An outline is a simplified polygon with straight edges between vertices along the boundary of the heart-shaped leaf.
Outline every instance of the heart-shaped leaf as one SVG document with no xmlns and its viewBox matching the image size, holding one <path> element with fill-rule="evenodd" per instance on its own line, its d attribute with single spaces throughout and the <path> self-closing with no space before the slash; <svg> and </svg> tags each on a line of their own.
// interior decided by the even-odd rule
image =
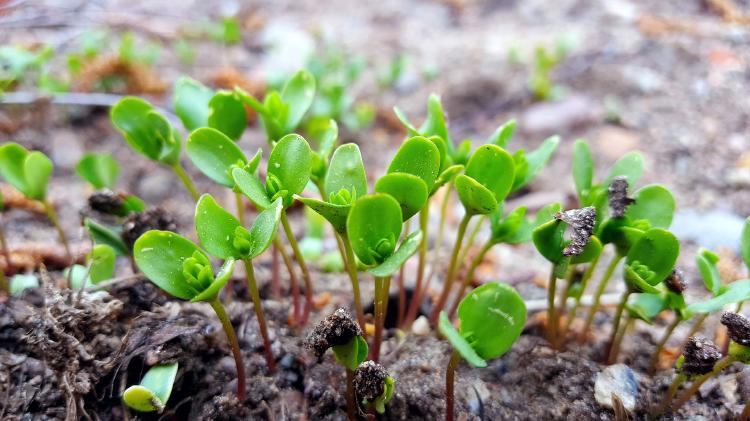
<svg viewBox="0 0 750 421">
<path fill-rule="evenodd" d="M 298 135 L 292 134 L 283 137 L 274 147 L 269 157 L 267 173 L 266 189 L 270 197 L 283 190 L 288 192 L 285 201 L 285 206 L 291 205 L 292 195 L 300 193 L 305 187 L 310 179 L 312 159 L 312 151 L 306 140 Z"/>
<path fill-rule="evenodd" d="M 467 341 L 453 326 L 444 311 L 441 311 L 439 318 L 438 327 L 441 334 L 450 342 L 453 347 L 468 363 L 477 368 L 483 368 L 487 366 L 487 362 L 480 356 L 477 353 Z"/>
<path fill-rule="evenodd" d="M 340 146 L 334 151 L 330 161 L 325 179 L 325 190 L 328 195 L 336 195 L 343 189 L 350 193 L 352 201 L 363 195 L 367 194 L 367 178 L 359 147 L 355 144 L 349 143 Z"/>
<path fill-rule="evenodd" d="M 237 186 L 243 194 L 247 196 L 259 209 L 265 209 L 271 206 L 271 202 L 267 195 L 266 191 L 258 177 L 245 169 L 239 168 L 235 168 L 232 172 L 232 176 Z"/>
<path fill-rule="evenodd" d="M 664 186 L 653 184 L 641 188 L 635 194 L 635 203 L 628 206 L 625 215 L 632 221 L 644 220 L 648 221 L 651 227 L 668 229 L 671 224 L 676 205 L 675 200 L 671 193 Z"/>
<path fill-rule="evenodd" d="M 391 195 L 381 194 L 373 194 L 360 197 L 352 205 L 347 221 L 347 233 L 354 252 L 361 262 L 366 265 L 373 265 L 383 263 L 394 251 L 402 229 L 402 215 L 399 203 Z"/>
<path fill-rule="evenodd" d="M 218 130 L 233 140 L 238 140 L 242 135 L 247 125 L 248 121 L 247 112 L 241 100 L 231 91 L 219 91 L 212 97 L 208 103 L 209 113 L 206 124 L 210 127 Z"/>
<path fill-rule="evenodd" d="M 343 235 L 346 234 L 346 224 L 351 205 L 340 205 L 321 201 L 316 199 L 297 196 L 294 197 L 308 207 L 322 216 L 330 223 L 336 232 Z"/>
<path fill-rule="evenodd" d="M 713 313 L 722 309 L 727 305 L 738 303 L 750 300 L 750 279 L 742 279 L 734 282 L 728 285 L 722 293 L 708 300 L 691 304 L 687 308 L 688 314 L 703 313 Z"/>
<path fill-rule="evenodd" d="M 560 140 L 559 136 L 552 136 L 544 141 L 537 149 L 530 153 L 525 154 L 524 158 L 526 162 L 526 170 L 521 174 L 516 173 L 511 191 L 517 191 L 528 185 L 532 181 L 536 178 L 541 171 L 547 164 L 558 147 Z"/>
<path fill-rule="evenodd" d="M 643 233 L 628 253 L 624 267 L 625 271 L 625 279 L 629 286 L 636 292 L 655 292 L 654 287 L 664 280 L 674 267 L 680 250 L 679 242 L 673 234 L 663 229 L 653 228 Z"/>
<path fill-rule="evenodd" d="M 114 189 L 116 183 L 120 172 L 119 165 L 112 155 L 108 153 L 86 153 L 81 159 L 76 166 L 76 173 L 83 179 L 88 182 L 96 189 L 104 189 L 102 188 Z"/>
<path fill-rule="evenodd" d="M 288 111 L 283 126 L 287 133 L 293 132 L 297 127 L 314 100 L 316 85 L 315 79 L 310 73 L 305 70 L 300 70 L 286 83 L 281 93 L 281 99 L 288 107 Z"/>
<path fill-rule="evenodd" d="M 466 210 L 467 214 L 489 214 L 495 211 L 498 207 L 496 197 L 491 191 L 474 179 L 463 174 L 455 178 L 454 184 L 460 200 Z"/>
<path fill-rule="evenodd" d="M 618 176 L 623 176 L 627 179 L 629 186 L 635 186 L 641 177 L 643 172 L 644 160 L 642 154 L 637 151 L 632 151 L 625 154 L 614 163 L 608 175 L 603 184 L 605 186 L 609 186 L 614 178 Z"/>
<path fill-rule="evenodd" d="M 191 131 L 208 125 L 208 120 L 210 112 L 209 107 L 209 102 L 214 95 L 213 91 L 199 82 L 188 77 L 180 77 L 175 83 L 174 89 L 175 95 L 173 103 L 175 112 L 182 122 L 186 129 Z"/>
<path fill-rule="evenodd" d="M 465 175 L 475 180 L 493 193 L 496 202 L 502 202 L 510 191 L 514 180 L 514 161 L 512 156 L 507 152 L 501 148 L 495 145 L 482 145 L 473 153 L 466 166 Z"/>
<path fill-rule="evenodd" d="M 377 277 L 384 277 L 393 275 L 417 250 L 422 240 L 422 231 L 416 231 L 409 234 L 402 242 L 398 249 L 383 262 L 377 266 L 368 270 L 373 275 Z"/>
<path fill-rule="evenodd" d="M 162 411 L 166 405 L 171 394 L 178 369 L 178 363 L 162 364 L 151 367 L 138 385 L 131 386 L 124 391 L 123 396 L 124 402 L 131 408 L 137 411 L 146 412 Z"/>
<path fill-rule="evenodd" d="M 208 257 L 203 254 L 193 242 L 173 232 L 152 230 L 145 233 L 135 242 L 133 254 L 138 267 L 150 281 L 169 294 L 182 299 L 190 300 L 200 292 L 186 280 L 183 265 L 186 260 L 192 258 L 196 253 L 208 262 Z"/>
<path fill-rule="evenodd" d="M 722 285 L 721 277 L 717 265 L 720 257 L 707 249 L 701 248 L 697 254 L 695 260 L 706 288 L 715 296 L 719 295 Z"/>
<path fill-rule="evenodd" d="M 232 175 L 233 166 L 243 167 L 248 162 L 244 154 L 234 141 L 218 130 L 212 128 L 204 127 L 192 132 L 188 137 L 186 144 L 186 152 L 191 160 L 201 172 L 215 182 L 226 187 L 232 188 L 236 185 Z"/>
<path fill-rule="evenodd" d="M 36 151 L 29 151 L 17 143 L 9 142 L 0 146 L 0 175 L 15 188 L 22 193 L 29 199 L 42 201 L 46 199 L 47 189 L 49 178 L 53 170 L 53 164 L 43 153 Z"/>
<path fill-rule="evenodd" d="M 110 117 L 114 125 L 123 135 L 127 143 L 136 151 L 152 160 L 162 162 L 169 165 L 174 165 L 178 161 L 181 144 L 173 129 L 165 117 L 156 111 L 147 101 L 134 97 L 124 97 L 110 109 Z"/>
<path fill-rule="evenodd" d="M 406 221 L 421 210 L 427 202 L 428 196 L 428 191 L 424 181 L 420 178 L 414 175 L 406 173 L 389 173 L 377 180 L 374 189 L 377 193 L 383 193 L 391 195 L 399 202 L 402 212 L 402 216 Z"/>
<path fill-rule="evenodd" d="M 594 167 L 593 160 L 589 146 L 584 140 L 579 139 L 574 142 L 573 157 L 573 175 L 580 206 L 586 206 L 591 204 L 588 200 L 589 192 L 592 186 L 594 171 Z"/>
<path fill-rule="evenodd" d="M 497 128 L 493 134 L 487 139 L 486 144 L 494 144 L 502 148 L 506 148 L 508 142 L 512 137 L 515 131 L 516 125 L 516 121 L 512 119 Z"/>
<path fill-rule="evenodd" d="M 518 338 L 523 330 L 526 318 L 526 307 L 523 300 L 513 287 L 503 283 L 491 282 L 478 287 L 461 300 L 458 309 L 458 317 L 460 322 L 459 331 L 480 357 L 486 360 L 496 358 L 507 352 Z"/>
<path fill-rule="evenodd" d="M 424 182 L 428 191 L 432 189 L 433 185 L 439 174 L 440 168 L 440 153 L 435 143 L 423 137 L 413 137 L 406 140 L 397 151 L 390 164 L 387 171 L 389 173 L 407 173 L 421 178 Z"/>
</svg>

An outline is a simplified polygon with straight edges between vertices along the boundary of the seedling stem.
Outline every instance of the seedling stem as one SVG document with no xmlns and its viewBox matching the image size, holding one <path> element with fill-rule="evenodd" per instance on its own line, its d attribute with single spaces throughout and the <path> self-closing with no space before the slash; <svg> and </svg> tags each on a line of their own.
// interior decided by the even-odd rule
<svg viewBox="0 0 750 421">
<path fill-rule="evenodd" d="M 472 230 L 471 230 L 466 242 L 466 245 L 463 249 L 458 259 L 459 262 L 464 262 L 480 230 L 482 225 L 487 217 L 486 215 L 480 215 L 477 219 L 476 223 Z"/>
<path fill-rule="evenodd" d="M 566 319 L 566 323 L 565 330 L 563 333 L 564 336 L 569 329 L 570 329 L 571 325 L 577 314 L 577 311 L 580 306 L 581 298 L 587 287 L 588 283 L 594 272 L 601 256 L 599 253 L 595 258 L 589 265 L 587 269 L 584 273 L 581 280 L 581 294 L 575 299 L 575 303 L 568 313 Z"/>
<path fill-rule="evenodd" d="M 548 341 L 554 347 L 556 347 L 558 324 L 556 312 L 555 301 L 556 287 L 557 277 L 555 273 L 554 263 L 548 280 L 548 306 L 547 313 L 548 335 Z"/>
<path fill-rule="evenodd" d="M 285 249 L 283 244 L 277 235 L 274 239 L 273 247 L 277 254 L 280 254 L 289 274 L 290 290 L 292 295 L 293 319 L 292 325 L 295 325 L 301 321 L 301 312 L 299 296 L 300 296 L 297 278 L 294 269 L 291 259 Z"/>
<path fill-rule="evenodd" d="M 438 318 L 440 312 L 443 308 L 451 291 L 455 275 L 458 257 L 467 227 L 472 215 L 467 213 L 462 219 L 459 225 L 457 234 L 447 274 L 441 295 L 434 308 L 431 317 L 431 322 L 434 326 L 437 322 Z"/>
<path fill-rule="evenodd" d="M 294 255 L 302 272 L 305 286 L 305 305 L 300 323 L 302 325 L 306 324 L 313 305 L 313 301 L 312 282 L 310 274 L 295 237 L 288 220 L 285 209 L 281 211 L 281 221 L 286 236 Z"/>
<path fill-rule="evenodd" d="M 49 200 L 45 200 L 41 203 L 43 203 L 47 217 L 53 225 L 57 232 L 58 237 L 64 248 L 66 253 L 67 260 L 72 264 L 73 260 L 74 260 L 70 250 L 69 244 L 67 240 L 65 232 L 59 222 L 56 210 Z M 6 250 L 5 246 L 2 247 Z"/>
<path fill-rule="evenodd" d="M 373 341 L 372 354 L 372 360 L 378 363 L 383 334 L 385 318 L 387 307 L 391 276 L 385 277 L 375 277 L 375 333 Z"/>
<path fill-rule="evenodd" d="M 218 297 L 217 297 L 209 301 L 209 303 L 215 312 L 220 321 L 225 332 L 236 363 L 237 377 L 237 396 L 240 402 L 244 402 L 246 395 L 246 380 L 245 367 L 243 361 L 239 344 L 234 329 L 228 316 Z"/>
<path fill-rule="evenodd" d="M 613 364 L 615 363 L 619 354 L 620 348 L 624 337 L 628 330 L 630 330 L 636 319 L 631 318 L 625 315 L 626 322 L 622 325 L 614 339 L 611 352 L 612 356 L 610 361 L 607 363 Z"/>
<path fill-rule="evenodd" d="M 471 284 L 473 280 L 475 272 L 479 265 L 482 261 L 487 252 L 491 249 L 494 244 L 491 240 L 488 240 L 474 258 L 471 263 L 464 278 L 454 302 L 448 314 L 449 318 L 453 319 L 459 304 L 465 295 L 467 289 Z"/>
<path fill-rule="evenodd" d="M 194 184 L 189 176 L 180 162 L 176 162 L 175 164 L 171 166 L 172 169 L 181 181 L 185 187 L 190 193 L 195 201 L 197 202 L 200 196 Z"/>
<path fill-rule="evenodd" d="M 598 288 L 594 296 L 594 300 L 591 307 L 585 324 L 582 330 L 579 339 L 579 343 L 584 343 L 600 304 L 601 297 L 606 288 L 608 283 L 612 276 L 616 268 L 623 256 L 618 254 L 612 260 L 606 270 L 606 271 L 601 280 Z"/>
<path fill-rule="evenodd" d="M 354 371 L 347 368 L 346 370 L 347 386 L 346 394 L 347 406 L 347 416 L 350 421 L 357 421 L 357 406 L 355 394 L 354 389 Z"/>
<path fill-rule="evenodd" d="M 670 385 L 668 390 L 662 402 L 652 413 L 653 416 L 657 417 L 667 411 L 672 401 L 680 386 L 687 380 L 686 374 L 678 373 Z"/>
<path fill-rule="evenodd" d="M 683 320 L 677 315 L 675 315 L 675 318 L 671 324 L 667 328 L 663 336 L 658 343 L 654 353 L 651 358 L 648 370 L 648 374 L 652 375 L 656 372 L 657 366 L 660 359 L 660 355 L 664 347 L 668 341 L 674 331 L 679 324 Z"/>
<path fill-rule="evenodd" d="M 244 262 L 249 291 L 250 292 L 256 317 L 259 325 L 260 331 L 264 345 L 265 356 L 269 372 L 273 372 L 275 369 L 275 363 L 271 347 L 271 344 L 263 311 L 260 295 L 257 286 L 253 265 L 251 260 L 247 259 L 242 261 Z"/>
<path fill-rule="evenodd" d="M 235 192 L 236 207 L 237 215 L 239 221 L 241 225 L 245 226 L 245 209 L 242 197 L 242 193 L 240 192 Z"/>
<path fill-rule="evenodd" d="M 675 412 L 679 410 L 699 389 L 707 380 L 721 372 L 724 369 L 736 361 L 734 357 L 730 355 L 725 357 L 717 362 L 716 363 L 712 371 L 697 378 L 692 384 L 678 399 L 674 405 L 672 405 L 672 410 Z"/>
<path fill-rule="evenodd" d="M 403 325 L 408 326 L 416 319 L 416 314 L 421 304 L 422 298 L 422 292 L 427 251 L 428 243 L 428 237 L 427 233 L 429 217 L 429 203 L 427 203 L 419 214 L 419 219 L 420 229 L 423 234 L 420 244 L 416 280 L 412 298 L 407 313 L 405 320 Z"/>
<path fill-rule="evenodd" d="M 446 421 L 454 421 L 454 387 L 455 369 L 461 358 L 459 353 L 454 349 L 448 364 L 446 372 Z"/>
<path fill-rule="evenodd" d="M 345 262 L 347 271 L 349 275 L 352 286 L 354 298 L 354 304 L 358 323 L 365 337 L 366 335 L 364 311 L 361 303 L 360 294 L 360 289 L 356 264 L 356 260 L 350 241 L 346 236 L 342 235 L 341 238 L 345 252 Z"/>
<path fill-rule="evenodd" d="M 610 347 L 608 352 L 606 362 L 611 363 L 616 360 L 618 351 L 616 341 L 618 331 L 622 317 L 625 306 L 632 291 L 629 287 L 624 292 L 620 301 L 616 309 L 613 323 L 613 327 L 609 343 Z"/>
<path fill-rule="evenodd" d="M 400 327 L 403 323 L 406 312 L 406 295 L 405 278 L 404 280 L 405 272 L 405 264 L 402 264 L 399 269 L 398 276 L 398 296 L 397 321 L 396 326 Z M 410 230 L 411 220 L 407 220 L 404 225 L 402 236 L 402 241 L 408 234 Z"/>
</svg>

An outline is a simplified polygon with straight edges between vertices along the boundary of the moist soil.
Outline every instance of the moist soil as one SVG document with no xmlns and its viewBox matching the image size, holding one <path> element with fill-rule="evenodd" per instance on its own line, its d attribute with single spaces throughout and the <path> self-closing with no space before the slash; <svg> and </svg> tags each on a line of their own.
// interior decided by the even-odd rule
<svg viewBox="0 0 750 421">
<path fill-rule="evenodd" d="M 662 182 L 675 192 L 678 207 L 704 211 L 718 209 L 743 218 L 750 213 L 750 109 L 747 64 L 750 60 L 750 31 L 717 4 L 735 3 L 739 13 L 750 13 L 747 2 L 610 0 L 601 2 L 529 0 L 457 1 L 379 1 L 376 6 L 341 0 L 331 2 L 274 0 L 239 8 L 245 23 L 252 21 L 240 45 L 220 48 L 208 42 L 197 43 L 198 62 L 190 68 L 180 65 L 174 52 L 166 48 L 156 72 L 166 82 L 186 73 L 209 84 L 226 65 L 237 69 L 252 82 L 260 82 L 272 69 L 272 46 L 262 40 L 270 33 L 301 31 L 341 42 L 348 53 L 368 52 L 369 66 L 353 93 L 374 103 L 378 116 L 372 128 L 356 133 L 342 129 L 342 140 L 360 143 L 371 180 L 382 173 L 404 134 L 389 109 L 397 104 L 417 123 L 423 118 L 427 94 L 438 92 L 450 117 L 453 140 L 472 137 L 476 145 L 508 118 L 518 118 L 520 128 L 510 147 L 534 149 L 547 135 L 558 134 L 564 139 L 555 157 L 536 181 L 509 202 L 509 208 L 526 204 L 532 211 L 552 201 L 566 201 L 574 192 L 569 170 L 573 138 L 589 138 L 600 175 L 625 151 L 641 149 L 648 160 L 644 182 Z M 255 318 L 241 278 L 236 279 L 227 308 L 240 340 L 248 376 L 247 402 L 235 400 L 235 368 L 222 329 L 208 305 L 174 301 L 143 279 L 133 278 L 127 260 L 119 261 L 117 278 L 131 277 L 102 291 L 68 292 L 60 272 L 67 263 L 53 231 L 36 206 L 17 199 L 7 185 L 1 185 L 6 207 L 1 220 L 14 256 L 8 273 L 36 270 L 42 262 L 46 268 L 41 287 L 0 301 L 0 419 L 202 419 L 345 420 L 344 373 L 329 353 L 319 362 L 301 344 L 314 323 L 340 306 L 352 309 L 346 276 L 314 272 L 319 307 L 306 328 L 289 328 L 289 300 L 270 296 L 270 256 L 261 257 L 257 271 L 277 363 L 276 373 L 267 374 Z M 169 171 L 134 154 L 111 127 L 105 106 L 57 105 L 38 100 L 30 106 L 0 104 L 0 141 L 13 140 L 48 154 L 56 165 L 49 192 L 79 259 L 91 247 L 80 220 L 93 212 L 85 205 L 91 192 L 74 174 L 74 165 L 85 151 L 110 152 L 122 163 L 119 190 L 132 193 L 172 214 L 178 232 L 193 239 L 193 203 Z M 572 339 L 560 353 L 551 349 L 543 337 L 544 317 L 532 311 L 526 331 L 508 353 L 480 371 L 460 363 L 456 377 L 457 415 L 460 420 L 614 419 L 613 412 L 594 401 L 594 383 L 611 326 L 609 314 L 601 313 L 589 339 L 582 346 Z M 14 14 L 0 7 L 0 40 L 4 43 L 50 42 L 61 50 L 80 34 L 81 26 L 104 26 L 129 30 L 154 41 L 168 40 L 199 15 L 214 16 L 216 7 L 208 2 L 176 4 L 161 0 L 137 2 L 107 1 L 49 7 L 10 1 Z M 391 330 L 381 360 L 396 380 L 396 392 L 383 419 L 432 420 L 444 418 L 444 372 L 449 356 L 448 345 L 434 338 Z M 669 361 L 654 378 L 645 374 L 655 344 L 672 316 L 664 315 L 652 327 L 639 324 L 626 336 L 620 361 L 634 369 L 639 387 L 633 418 L 643 419 L 664 393 L 674 374 Z M 547 264 L 529 247 L 497 247 L 476 273 L 481 281 L 502 280 L 513 284 L 527 300 L 544 299 Z M 507 56 L 512 47 L 530 53 L 538 43 L 549 45 L 569 34 L 579 41 L 552 76 L 567 92 L 558 100 L 538 103 L 527 89 L 528 67 L 511 63 Z M 665 419 L 735 419 L 747 398 L 747 373 L 733 367 L 701 389 L 700 397 Z M 166 412 L 160 415 L 134 414 L 119 399 L 126 386 L 136 384 L 151 364 L 176 361 L 181 365 Z M 378 88 L 375 77 L 396 53 L 410 57 L 404 77 L 391 89 Z M 685 242 L 680 263 L 688 275 L 688 295 L 700 295 L 703 288 L 691 259 L 698 244 Z M 229 205 L 233 197 L 185 163 L 199 188 Z M 238 143 L 247 153 L 265 145 L 261 129 L 254 125 Z M 675 355 L 688 327 L 679 327 L 664 356 Z M 303 234 L 302 212 L 294 208 L 289 214 L 298 236 Z M 436 66 L 440 74 L 432 81 L 420 76 L 423 64 Z M 459 207 L 450 207 L 448 238 L 453 238 Z M 445 262 L 448 249 L 431 249 L 431 262 Z M 431 264 L 437 288 L 445 265 Z M 149 99 L 168 108 L 169 95 L 152 95 Z M 364 297 L 372 298 L 372 281 L 363 280 Z M 711 317 L 703 332 L 722 332 Z M 739 278 L 737 265 L 729 264 L 724 271 Z M 721 256 L 731 262 L 731 249 Z"/>
</svg>

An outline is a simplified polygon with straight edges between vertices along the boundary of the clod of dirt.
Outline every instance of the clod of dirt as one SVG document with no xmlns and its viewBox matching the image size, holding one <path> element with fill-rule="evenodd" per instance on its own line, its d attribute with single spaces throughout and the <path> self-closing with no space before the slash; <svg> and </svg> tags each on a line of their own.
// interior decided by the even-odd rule
<svg viewBox="0 0 750 421">
<path fill-rule="evenodd" d="M 573 233 L 571 238 L 571 242 L 563 251 L 563 256 L 572 256 L 581 254 L 588 242 L 593 232 L 596 218 L 596 209 L 593 207 L 586 207 L 586 208 L 567 210 L 569 211 L 559 212 L 555 214 L 555 219 L 561 220 L 573 228 Z"/>
<path fill-rule="evenodd" d="M 729 336 L 732 341 L 744 346 L 750 346 L 750 321 L 739 313 L 725 312 L 721 318 L 721 323 L 727 327 Z"/>
<path fill-rule="evenodd" d="M 359 326 L 347 311 L 342 308 L 338 308 L 335 312 L 328 316 L 315 326 L 313 330 L 308 336 L 305 341 L 305 346 L 313 352 L 317 358 L 321 358 L 330 347 L 346 344 L 356 336 L 361 336 L 362 332 Z"/>
<path fill-rule="evenodd" d="M 700 337 L 690 337 L 683 352 L 684 362 L 680 369 L 684 374 L 691 375 L 700 375 L 705 374 L 713 370 L 714 365 L 722 356 L 720 350 L 714 343 L 707 339 Z"/>
<path fill-rule="evenodd" d="M 110 215 L 119 215 L 125 202 L 122 194 L 115 193 L 108 189 L 103 189 L 95 192 L 89 197 L 88 202 L 90 208 L 98 212 Z"/>
<path fill-rule="evenodd" d="M 674 269 L 670 274 L 665 281 L 667 287 L 673 292 L 677 294 L 682 294 L 686 288 L 687 285 L 684 278 L 684 273 L 678 269 Z"/>
<path fill-rule="evenodd" d="M 375 399 L 383 394 L 385 387 L 385 383 L 388 373 L 383 366 L 373 361 L 369 360 L 362 363 L 355 372 L 354 385 L 356 395 L 362 400 L 374 401 Z"/>
<path fill-rule="evenodd" d="M 150 230 L 159 230 L 176 232 L 177 228 L 176 222 L 173 216 L 161 208 L 154 208 L 146 211 L 132 214 L 127 217 L 123 224 L 122 237 L 123 241 L 132 249 L 135 242 L 141 235 Z"/>
<path fill-rule="evenodd" d="M 618 176 L 613 178 L 612 182 L 608 188 L 608 196 L 610 212 L 610 217 L 617 218 L 623 217 L 628 206 L 634 203 L 635 199 L 628 197 L 628 182 L 625 176 Z"/>
</svg>

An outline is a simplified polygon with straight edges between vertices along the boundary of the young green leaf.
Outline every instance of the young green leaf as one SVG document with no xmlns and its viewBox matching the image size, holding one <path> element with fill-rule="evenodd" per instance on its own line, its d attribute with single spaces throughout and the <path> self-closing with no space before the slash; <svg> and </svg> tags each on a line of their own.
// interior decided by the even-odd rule
<svg viewBox="0 0 750 421">
<path fill-rule="evenodd" d="M 24 194 L 29 199 L 42 201 L 46 199 L 47 189 L 49 178 L 53 170 L 53 162 L 42 153 L 37 151 L 29 151 L 25 148 L 17 143 L 9 142 L 0 146 L 0 175 L 17 190 Z"/>
<path fill-rule="evenodd" d="M 652 228 L 662 228 L 667 229 L 671 224 L 676 205 L 674 198 L 670 192 L 664 186 L 653 184 L 641 188 L 635 194 L 635 203 L 628 206 L 625 215 L 633 222 L 644 220 L 648 221 Z"/>
<path fill-rule="evenodd" d="M 388 194 L 395 198 L 400 204 L 402 212 L 402 216 L 406 221 L 421 210 L 427 202 L 428 198 L 428 191 L 427 187 L 422 179 L 414 175 L 407 173 L 389 173 L 378 179 L 374 187 L 375 192 L 380 193 Z"/>
<path fill-rule="evenodd" d="M 97 153 L 86 153 L 81 159 L 76 166 L 76 173 L 83 179 L 88 182 L 96 189 L 104 189 L 102 188 L 114 189 L 116 183 L 120 172 L 119 166 L 117 162 L 111 154 L 107 153 L 95 154 Z"/>
<path fill-rule="evenodd" d="M 493 144 L 498 146 L 502 148 L 506 148 L 508 142 L 512 137 L 515 131 L 516 125 L 515 119 L 511 119 L 502 125 L 498 127 L 492 135 L 487 139 L 486 144 Z"/>
<path fill-rule="evenodd" d="M 473 366 L 479 368 L 483 368 L 487 366 L 487 362 L 474 350 L 471 345 L 453 326 L 444 311 L 441 311 L 439 317 L 438 328 L 440 332 L 451 344 L 456 351 L 468 362 Z"/>
<path fill-rule="evenodd" d="M 566 224 L 556 219 L 552 219 L 547 222 L 535 228 L 532 233 L 532 239 L 535 246 L 539 253 L 549 261 L 556 264 L 562 261 L 564 257 L 563 252 L 565 245 L 564 235 L 566 228 Z"/>
<path fill-rule="evenodd" d="M 465 175 L 472 178 L 492 192 L 497 203 L 503 201 L 510 191 L 514 180 L 514 161 L 512 156 L 507 152 L 501 148 L 495 145 L 482 145 L 473 153 L 466 166 Z"/>
<path fill-rule="evenodd" d="M 428 101 L 428 117 L 418 131 L 427 136 L 438 136 L 445 140 L 449 150 L 452 152 L 452 146 L 447 124 L 439 96 L 435 94 L 430 94 Z"/>
<path fill-rule="evenodd" d="M 388 168 L 387 173 L 407 173 L 421 178 L 424 182 L 428 191 L 431 191 L 433 185 L 439 174 L 440 168 L 440 153 L 438 148 L 434 142 L 422 137 L 411 137 L 404 142 L 398 150 L 392 160 Z"/>
<path fill-rule="evenodd" d="M 315 94 L 316 85 L 315 79 L 310 73 L 305 70 L 299 70 L 286 84 L 281 93 L 281 100 L 288 105 L 288 112 L 284 121 L 284 128 L 287 133 L 293 132 L 302 120 L 305 114 L 312 104 Z"/>
<path fill-rule="evenodd" d="M 408 136 L 421 136 L 422 134 L 420 131 L 416 129 L 402 110 L 396 106 L 394 106 L 393 111 L 397 118 L 407 130 Z"/>
<path fill-rule="evenodd" d="M 462 174 L 457 176 L 454 182 L 457 193 L 462 204 L 466 210 L 467 214 L 473 215 L 478 214 L 489 214 L 495 211 L 498 207 L 498 203 L 494 194 L 487 188 L 474 179 L 466 175 Z"/>
<path fill-rule="evenodd" d="M 750 268 L 750 216 L 744 221 L 743 229 L 741 235 L 741 245 L 740 243 L 741 254 L 746 267 Z"/>
<path fill-rule="evenodd" d="M 240 168 L 234 168 L 232 171 L 232 177 L 240 191 L 245 195 L 260 209 L 266 209 L 271 206 L 271 202 L 263 185 L 259 178 L 251 172 L 246 169 Z"/>
<path fill-rule="evenodd" d="M 233 140 L 238 140 L 246 128 L 248 121 L 247 112 L 243 104 L 232 91 L 219 91 L 212 97 L 208 103 L 209 112 L 206 124 L 210 127 L 218 130 Z"/>
<path fill-rule="evenodd" d="M 175 131 L 164 116 L 157 112 L 147 101 L 134 97 L 124 97 L 110 109 L 110 117 L 114 125 L 123 135 L 127 143 L 136 151 L 150 159 L 170 165 L 177 163 L 181 146 L 179 139 Z"/>
<path fill-rule="evenodd" d="M 235 182 L 232 176 L 233 167 L 244 167 L 247 163 L 247 158 L 235 142 L 218 130 L 211 128 L 203 127 L 192 132 L 188 137 L 186 144 L 187 155 L 200 171 L 216 183 L 231 188 L 235 186 Z"/>
<path fill-rule="evenodd" d="M 734 282 L 728 285 L 722 293 L 712 298 L 705 301 L 690 304 L 687 308 L 687 314 L 704 313 L 713 313 L 720 310 L 730 304 L 740 303 L 745 301 L 750 300 L 750 279 L 742 279 Z"/>
<path fill-rule="evenodd" d="M 407 236 L 402 242 L 398 249 L 383 262 L 377 266 L 368 270 L 373 275 L 377 277 L 384 277 L 393 275 L 417 250 L 422 239 L 422 231 L 415 231 Z"/>
<path fill-rule="evenodd" d="M 310 179 L 312 159 L 312 152 L 306 140 L 298 135 L 292 134 L 283 137 L 274 147 L 269 157 L 267 173 L 266 190 L 271 197 L 283 191 L 287 192 L 285 196 L 285 206 L 291 205 L 292 195 L 300 193 L 305 187 Z"/>
<path fill-rule="evenodd" d="M 333 346 L 332 349 L 336 362 L 353 371 L 366 359 L 369 348 L 365 339 L 361 336 L 357 335 L 352 338 L 347 344 Z"/>
<path fill-rule="evenodd" d="M 652 325 L 654 318 L 666 308 L 666 303 L 664 299 L 660 294 L 650 293 L 638 293 L 633 300 L 626 304 L 626 308 L 630 316 L 644 321 Z"/>
<path fill-rule="evenodd" d="M 201 127 L 207 127 L 210 112 L 209 107 L 209 103 L 214 95 L 213 91 L 197 81 L 188 77 L 183 76 L 177 79 L 174 86 L 174 92 L 175 94 L 173 104 L 175 112 L 182 122 L 186 129 L 191 131 Z"/>
<path fill-rule="evenodd" d="M 659 291 L 654 287 L 662 282 L 673 269 L 679 254 L 680 245 L 676 237 L 668 231 L 658 228 L 653 228 L 643 233 L 628 253 L 624 267 L 625 275 L 624 277 L 630 288 L 635 292 L 655 293 Z"/>
<path fill-rule="evenodd" d="M 350 204 L 342 205 L 330 203 L 315 199 L 295 196 L 295 198 L 311 209 L 325 218 L 339 234 L 346 234 L 346 227 L 347 219 L 351 206 Z"/>
<path fill-rule="evenodd" d="M 525 154 L 524 158 L 526 163 L 526 170 L 521 174 L 516 173 L 511 191 L 517 191 L 526 186 L 537 177 L 540 172 L 548 163 L 558 146 L 560 141 L 559 136 L 552 136 L 544 141 L 537 149 L 532 152 Z"/>
<path fill-rule="evenodd" d="M 157 412 L 162 413 L 171 394 L 178 369 L 178 363 L 162 364 L 151 367 L 144 377 L 139 385 L 130 386 L 123 394 L 123 400 L 132 409 L 142 412 Z"/>
<path fill-rule="evenodd" d="M 89 266 L 89 278 L 94 285 L 106 280 L 112 279 L 114 275 L 115 271 L 116 254 L 113 248 L 105 244 L 98 244 L 93 247 L 91 251 L 87 256 L 87 262 Z"/>
<path fill-rule="evenodd" d="M 722 283 L 720 274 L 717 265 L 720 257 L 707 249 L 701 248 L 695 258 L 696 263 L 706 288 L 715 296 L 719 295 L 722 288 Z"/>
<path fill-rule="evenodd" d="M 127 246 L 122 239 L 119 232 L 116 231 L 101 224 L 90 218 L 84 218 L 84 225 L 95 244 L 104 244 L 110 246 L 115 251 L 116 255 L 122 256 L 126 256 L 130 254 L 130 252 Z"/>
<path fill-rule="evenodd" d="M 501 207 L 490 215 L 491 231 L 491 238 L 494 243 L 504 243 L 517 244 L 531 240 L 531 229 L 523 229 L 533 227 L 524 219 L 527 211 L 526 207 L 520 206 L 504 216 Z"/>
<path fill-rule="evenodd" d="M 614 163 L 609 174 L 602 185 L 609 186 L 611 183 L 613 178 L 619 176 L 625 176 L 629 185 L 632 186 L 636 185 L 642 175 L 644 162 L 642 154 L 637 151 L 632 151 L 625 154 Z"/>
<path fill-rule="evenodd" d="M 580 205 L 585 206 L 590 205 L 588 198 L 590 190 L 592 186 L 594 171 L 593 159 L 589 147 L 585 140 L 579 139 L 574 142 L 573 157 L 573 176 Z"/>
<path fill-rule="evenodd" d="M 347 221 L 347 232 L 354 252 L 363 264 L 370 265 L 383 263 L 394 251 L 402 229 L 402 215 L 400 206 L 394 198 L 385 194 L 374 194 L 361 197 L 353 203 Z"/>
<path fill-rule="evenodd" d="M 339 146 L 333 153 L 325 178 L 325 190 L 329 197 L 338 195 L 342 189 L 350 193 L 352 201 L 363 195 L 367 194 L 367 178 L 359 147 L 356 144 L 350 143 Z M 333 202 L 330 198 L 328 201 Z"/>
</svg>

